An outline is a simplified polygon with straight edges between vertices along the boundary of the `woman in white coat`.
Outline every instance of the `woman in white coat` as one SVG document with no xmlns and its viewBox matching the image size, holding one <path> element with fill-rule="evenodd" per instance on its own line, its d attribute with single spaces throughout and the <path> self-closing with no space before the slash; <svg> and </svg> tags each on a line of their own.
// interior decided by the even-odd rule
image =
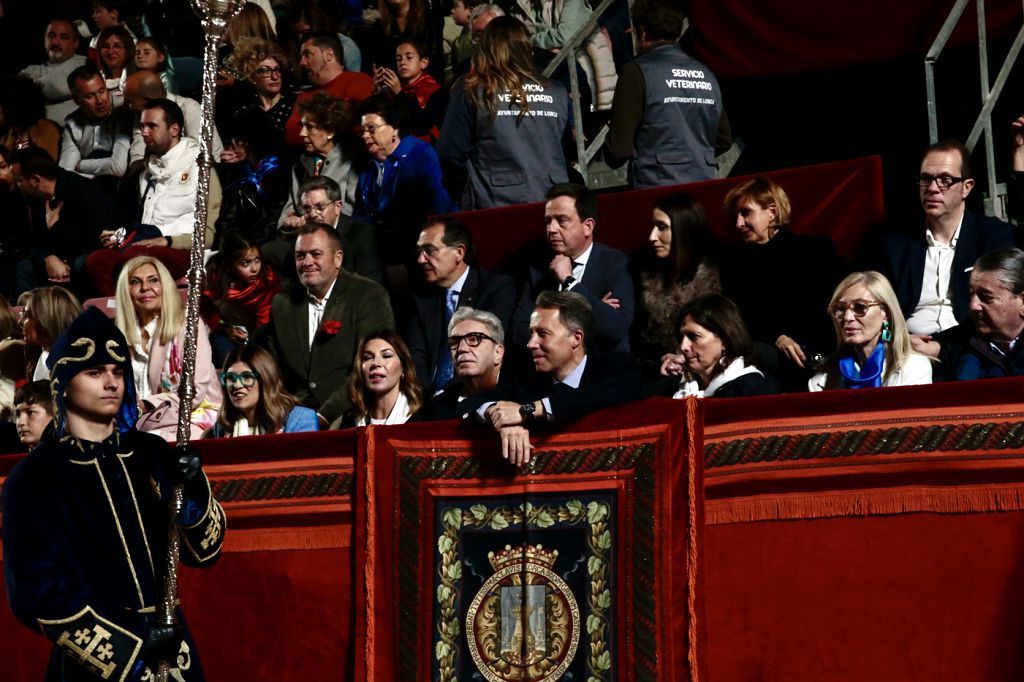
<svg viewBox="0 0 1024 682">
<path fill-rule="evenodd" d="M 905 321 L 890 283 L 882 274 L 874 271 L 852 273 L 837 286 L 828 309 L 836 330 L 838 345 L 837 351 L 821 371 L 808 381 L 809 391 L 817 391 L 841 388 L 863 388 L 928 384 L 932 382 L 932 367 L 929 359 L 913 350 Z"/>
</svg>

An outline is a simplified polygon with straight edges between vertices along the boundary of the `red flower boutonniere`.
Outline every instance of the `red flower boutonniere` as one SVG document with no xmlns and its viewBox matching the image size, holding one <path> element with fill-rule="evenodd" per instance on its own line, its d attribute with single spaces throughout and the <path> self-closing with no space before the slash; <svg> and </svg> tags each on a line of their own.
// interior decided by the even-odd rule
<svg viewBox="0 0 1024 682">
<path fill-rule="evenodd" d="M 325 337 L 331 337 L 340 333 L 342 326 L 340 321 L 332 319 L 329 319 L 322 322 L 320 329 L 320 334 Z"/>
</svg>

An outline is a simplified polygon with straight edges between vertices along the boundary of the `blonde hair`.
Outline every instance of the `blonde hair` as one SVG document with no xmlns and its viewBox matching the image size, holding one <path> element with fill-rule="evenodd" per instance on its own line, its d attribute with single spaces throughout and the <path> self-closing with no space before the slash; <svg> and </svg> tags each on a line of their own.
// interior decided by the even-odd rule
<svg viewBox="0 0 1024 682">
<path fill-rule="evenodd" d="M 150 265 L 156 269 L 161 282 L 162 293 L 160 313 L 155 337 L 162 344 L 168 344 L 178 335 L 184 323 L 184 307 L 174 279 L 163 263 L 151 256 L 141 256 L 129 260 L 123 267 L 118 277 L 116 288 L 116 303 L 115 324 L 124 334 L 130 346 L 141 345 L 141 325 L 130 294 L 129 279 L 141 266 Z"/>
<path fill-rule="evenodd" d="M 776 217 L 772 227 L 782 227 L 790 224 L 791 218 L 791 206 L 789 198 L 783 188 L 771 179 L 763 176 L 756 176 L 732 188 L 726 195 L 724 201 L 724 206 L 726 213 L 734 218 L 741 204 L 752 201 L 765 210 L 774 205 L 776 212 Z"/>
<path fill-rule="evenodd" d="M 82 310 L 82 306 L 76 296 L 65 288 L 58 286 L 47 286 L 34 289 L 31 296 L 27 301 L 24 308 L 24 315 L 31 319 L 35 325 L 36 333 L 43 348 L 49 349 L 61 334 L 67 329 Z"/>
<path fill-rule="evenodd" d="M 246 3 L 242 9 L 229 23 L 224 36 L 225 45 L 236 46 L 239 40 L 246 37 L 253 37 L 273 42 L 276 38 L 273 28 L 264 10 L 258 5 L 254 3 Z"/>
<path fill-rule="evenodd" d="M 526 82 L 543 82 L 534 65 L 532 51 L 527 30 L 523 23 L 513 17 L 496 17 L 488 24 L 472 57 L 473 70 L 466 78 L 464 84 L 465 92 L 476 107 L 486 109 L 493 123 L 497 115 L 497 95 L 508 92 L 520 109 L 519 117 L 526 115 L 529 109 L 525 87 Z"/>
<path fill-rule="evenodd" d="M 904 366 L 908 357 L 914 352 L 911 343 L 907 325 L 896 296 L 888 279 L 877 271 L 853 272 L 838 284 L 829 303 L 829 307 L 835 304 L 847 289 L 857 285 L 863 285 L 875 299 L 881 303 L 891 325 L 892 341 L 885 345 L 885 371 L 882 379 L 883 383 L 894 373 L 901 370 Z M 837 342 L 837 350 L 841 350 L 845 345 L 842 338 L 841 325 L 830 315 L 836 332 Z M 833 366 L 828 373 L 831 380 L 838 373 Z"/>
</svg>

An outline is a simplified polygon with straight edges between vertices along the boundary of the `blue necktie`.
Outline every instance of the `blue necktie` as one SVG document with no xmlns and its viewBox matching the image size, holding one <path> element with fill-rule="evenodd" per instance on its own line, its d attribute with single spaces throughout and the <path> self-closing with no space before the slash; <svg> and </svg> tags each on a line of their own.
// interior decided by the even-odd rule
<svg viewBox="0 0 1024 682">
<path fill-rule="evenodd" d="M 445 312 L 443 329 L 445 338 L 439 350 L 439 356 L 433 384 L 433 391 L 439 391 L 450 382 L 454 375 L 453 360 L 451 353 L 448 347 L 446 338 L 448 327 L 456 308 L 456 297 L 458 292 L 448 289 L 445 300 Z"/>
</svg>

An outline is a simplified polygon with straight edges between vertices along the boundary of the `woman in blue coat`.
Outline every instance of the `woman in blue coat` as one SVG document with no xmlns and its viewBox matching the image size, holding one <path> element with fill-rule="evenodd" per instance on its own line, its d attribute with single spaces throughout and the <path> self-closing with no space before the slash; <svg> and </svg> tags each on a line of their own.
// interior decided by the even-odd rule
<svg viewBox="0 0 1024 682">
<path fill-rule="evenodd" d="M 408 133 L 409 115 L 401 103 L 386 96 L 375 96 L 365 101 L 359 108 L 363 141 L 371 158 L 369 166 L 359 179 L 354 216 L 376 225 L 385 265 L 415 265 L 417 255 L 415 244 L 420 230 L 427 216 L 448 213 L 452 209 L 448 193 L 443 186 L 440 163 L 437 154 L 429 144 Z"/>
</svg>

